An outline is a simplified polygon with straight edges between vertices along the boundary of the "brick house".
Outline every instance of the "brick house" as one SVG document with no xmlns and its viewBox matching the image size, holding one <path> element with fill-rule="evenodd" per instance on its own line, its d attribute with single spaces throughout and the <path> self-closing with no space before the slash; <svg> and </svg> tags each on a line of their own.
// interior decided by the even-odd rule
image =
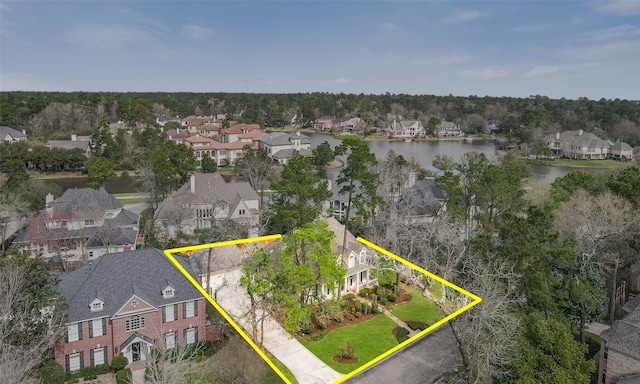
<svg viewBox="0 0 640 384">
<path fill-rule="evenodd" d="M 197 290 L 159 249 L 149 249 L 107 254 L 75 271 L 61 275 L 58 290 L 66 302 L 67 331 L 64 338 L 55 343 L 55 360 L 69 372 L 85 367 L 111 363 L 114 356 L 125 355 L 130 362 L 146 360 L 154 347 L 166 349 L 193 343 L 206 338 L 206 301 Z M 195 275 L 187 260 L 177 256 L 178 261 L 190 274 Z"/>
<path fill-rule="evenodd" d="M 630 382 L 637 383 L 640 378 L 640 296 L 637 296 L 635 299 L 627 303 L 623 308 L 627 314 L 621 319 L 614 322 L 611 327 L 601 333 L 602 342 L 601 346 L 598 377 L 598 382 L 604 384 L 625 383 Z"/>
</svg>

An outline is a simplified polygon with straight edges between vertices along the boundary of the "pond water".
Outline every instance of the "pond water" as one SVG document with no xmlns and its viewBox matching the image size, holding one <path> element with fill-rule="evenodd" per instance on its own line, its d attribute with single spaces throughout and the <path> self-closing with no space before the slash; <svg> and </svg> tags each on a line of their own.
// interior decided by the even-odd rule
<svg viewBox="0 0 640 384">
<path fill-rule="evenodd" d="M 475 140 L 471 142 L 466 142 L 462 140 L 442 140 L 440 141 L 425 141 L 411 142 L 367 141 L 366 143 L 379 160 L 383 159 L 390 150 L 402 155 L 408 160 L 415 159 L 423 168 L 431 165 L 437 154 L 447 155 L 457 161 L 466 153 L 474 151 L 484 153 L 490 161 L 496 161 L 496 157 L 494 141 L 490 140 Z M 535 181 L 549 183 L 553 182 L 557 177 L 561 177 L 576 168 L 553 166 L 542 164 L 529 164 L 530 174 L 530 180 Z M 111 193 L 137 193 L 134 177 L 120 177 L 112 177 L 106 182 L 105 189 Z M 62 177 L 47 180 L 60 186 L 64 190 L 75 187 L 79 188 L 86 187 L 89 181 L 88 177 Z M 305 133 L 310 139 L 312 149 L 326 140 L 333 148 L 342 141 L 328 134 Z M 597 168 L 577 168 L 583 171 L 600 172 L 606 172 L 609 170 Z"/>
</svg>

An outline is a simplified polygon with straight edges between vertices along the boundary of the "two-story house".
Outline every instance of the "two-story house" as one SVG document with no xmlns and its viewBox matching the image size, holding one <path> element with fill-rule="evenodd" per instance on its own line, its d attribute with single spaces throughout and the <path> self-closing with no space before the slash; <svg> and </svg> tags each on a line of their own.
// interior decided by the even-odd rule
<svg viewBox="0 0 640 384">
<path fill-rule="evenodd" d="M 309 137 L 298 132 L 292 134 L 281 132 L 277 132 L 275 133 L 268 133 L 254 139 L 254 143 L 256 143 L 258 148 L 266 150 L 268 156 L 274 158 L 281 164 L 287 164 L 290 159 L 296 156 L 312 156 L 310 140 Z"/>
<path fill-rule="evenodd" d="M 78 265 L 96 259 L 104 253 L 135 249 L 135 241 L 137 237 L 139 215 L 123 208 L 123 205 L 102 187 L 96 190 L 91 188 L 77 188 L 69 189 L 56 200 L 52 194 L 47 195 L 45 208 L 29 222 L 26 230 L 21 233 L 16 242 L 20 244 L 34 256 L 44 257 L 56 261 Z"/>
<path fill-rule="evenodd" d="M 234 164 L 235 160 L 243 155 L 243 151 L 242 150 L 245 145 L 252 145 L 250 143 L 239 141 L 224 143 L 197 134 L 195 135 L 184 139 L 184 144 L 188 146 L 194 150 L 197 160 L 201 160 L 204 155 L 208 155 L 211 159 L 215 160 L 218 166 L 229 166 Z"/>
<path fill-rule="evenodd" d="M 441 137 L 452 136 L 463 136 L 464 134 L 462 130 L 458 124 L 451 122 L 443 121 L 436 125 L 435 129 L 437 136 Z"/>
<path fill-rule="evenodd" d="M 259 197 L 253 188 L 246 182 L 233 182 L 227 183 L 219 173 L 193 174 L 189 182 L 185 183 L 178 191 L 164 200 L 157 209 L 155 217 L 156 224 L 161 234 L 168 237 L 173 237 L 180 231 L 190 235 L 198 228 L 210 228 L 215 221 L 226 219 L 230 219 L 247 227 L 249 237 L 257 236 L 259 213 Z"/>
<path fill-rule="evenodd" d="M 235 142 L 240 141 L 240 136 L 245 135 L 249 133 L 254 132 L 254 137 L 260 136 L 265 133 L 259 128 L 261 127 L 257 124 L 238 124 L 231 127 L 224 129 L 220 131 L 220 141 L 224 143 L 231 143 Z"/>
<path fill-rule="evenodd" d="M 394 138 L 413 138 L 421 135 L 425 133 L 424 127 L 421 121 L 417 120 L 402 120 L 398 121 L 394 119 L 387 129 L 387 133 L 389 137 Z"/>
<path fill-rule="evenodd" d="M 334 122 L 334 118 L 330 116 L 322 116 L 314 121 L 313 128 L 316 129 L 326 130 L 330 130 L 335 126 Z"/>
<path fill-rule="evenodd" d="M 206 315 L 206 301 L 198 291 L 159 249 L 149 249 L 107 254 L 95 261 L 73 272 L 61 274 L 58 291 L 66 304 L 66 335 L 55 343 L 55 360 L 68 371 L 74 371 L 84 367 L 110 363 L 115 356 L 123 355 L 131 362 L 148 359 L 153 348 L 169 349 L 205 339 Z M 177 260 L 185 270 L 194 276 L 188 261 L 178 256 Z"/>
<path fill-rule="evenodd" d="M 27 139 L 26 131 L 23 130 L 22 132 L 6 126 L 0 126 L 0 142 L 7 142 L 12 143 L 22 141 L 26 141 Z"/>
</svg>

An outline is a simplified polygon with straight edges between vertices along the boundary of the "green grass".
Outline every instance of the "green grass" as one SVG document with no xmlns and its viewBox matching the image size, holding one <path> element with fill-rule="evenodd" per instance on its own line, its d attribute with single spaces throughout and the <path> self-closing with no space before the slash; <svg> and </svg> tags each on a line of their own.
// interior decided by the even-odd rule
<svg viewBox="0 0 640 384">
<path fill-rule="evenodd" d="M 266 353 L 268 357 L 285 376 L 293 384 L 298 384 L 298 381 L 290 370 L 269 352 Z M 274 384 L 283 383 L 283 381 L 280 377 L 274 370 L 269 367 L 262 381 L 263 384 Z"/>
<path fill-rule="evenodd" d="M 329 333 L 320 341 L 310 341 L 299 339 L 300 342 L 310 351 L 328 365 L 337 371 L 346 374 L 365 364 L 398 344 L 391 331 L 397 326 L 395 322 L 384 315 L 377 315 L 373 319 L 353 325 L 349 325 L 335 330 Z M 333 361 L 333 358 L 346 339 L 352 339 L 358 360 L 355 364 L 344 364 Z"/>
<path fill-rule="evenodd" d="M 536 164 L 542 164 L 554 166 L 571 167 L 601 168 L 622 168 L 633 164 L 633 162 L 620 162 L 616 160 L 577 160 L 561 158 L 562 159 L 548 160 L 539 160 L 533 159 L 523 158 L 520 160 L 527 163 Z"/>
<path fill-rule="evenodd" d="M 432 302 L 426 298 L 416 289 L 404 286 L 404 289 L 408 290 L 412 295 L 412 300 L 408 302 L 396 305 L 391 312 L 403 321 L 407 322 L 409 321 L 426 323 L 428 325 L 433 324 L 444 317 L 440 309 Z"/>
<path fill-rule="evenodd" d="M 440 300 L 441 300 L 442 296 L 442 286 L 440 282 L 435 281 L 432 283 L 433 289 L 433 290 L 431 293 L 431 294 L 435 299 Z"/>
<path fill-rule="evenodd" d="M 120 203 L 124 205 L 129 204 L 133 204 L 144 203 L 148 202 L 149 199 L 145 197 L 141 197 L 139 198 L 117 198 L 117 199 Z"/>
</svg>

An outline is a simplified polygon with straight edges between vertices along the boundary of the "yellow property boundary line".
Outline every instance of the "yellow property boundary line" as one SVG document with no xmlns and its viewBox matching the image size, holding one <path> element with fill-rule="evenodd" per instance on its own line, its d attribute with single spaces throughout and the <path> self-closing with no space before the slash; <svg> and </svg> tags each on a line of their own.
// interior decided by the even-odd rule
<svg viewBox="0 0 640 384">
<path fill-rule="evenodd" d="M 233 327 L 279 376 L 287 384 L 291 384 L 290 380 L 279 370 L 271 360 L 252 340 L 242 329 L 226 312 L 204 289 L 197 280 L 187 272 L 172 254 L 246 243 L 277 240 L 282 237 L 281 234 L 274 235 L 205 244 L 169 249 L 163 252 L 173 264 Z M 423 336 L 481 302 L 481 298 L 433 274 L 358 236 L 358 241 L 427 276 L 473 299 L 473 301 L 405 341 L 337 380 L 333 384 L 342 383 L 384 359 L 399 350 L 407 346 Z"/>
</svg>

